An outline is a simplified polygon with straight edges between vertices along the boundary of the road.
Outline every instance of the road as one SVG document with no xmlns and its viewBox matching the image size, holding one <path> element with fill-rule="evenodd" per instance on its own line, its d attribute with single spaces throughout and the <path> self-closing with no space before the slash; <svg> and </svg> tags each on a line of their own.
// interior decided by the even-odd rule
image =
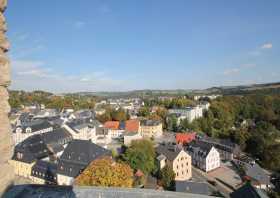
<svg viewBox="0 0 280 198">
<path fill-rule="evenodd" d="M 225 186 L 221 183 L 219 181 L 215 180 L 217 185 L 215 185 L 215 186 L 209 183 L 208 183 L 210 188 L 214 191 L 219 191 L 224 197 L 229 198 L 230 198 L 229 194 L 233 191 L 232 190 Z M 192 176 L 194 181 L 200 181 L 204 182 L 208 180 L 214 180 L 213 178 L 207 177 L 207 174 L 198 169 L 194 167 L 192 167 Z"/>
</svg>

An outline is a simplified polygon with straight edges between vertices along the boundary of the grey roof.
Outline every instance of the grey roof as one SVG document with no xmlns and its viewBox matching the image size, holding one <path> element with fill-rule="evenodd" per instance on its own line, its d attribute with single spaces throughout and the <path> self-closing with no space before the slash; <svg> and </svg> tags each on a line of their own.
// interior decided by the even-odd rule
<svg viewBox="0 0 280 198">
<path fill-rule="evenodd" d="M 14 186 L 7 191 L 3 197 L 4 198 L 18 197 L 25 198 L 38 198 L 36 197 L 45 198 L 51 198 L 49 197 L 56 198 L 64 197 L 71 198 L 87 198 L 91 197 L 106 198 L 120 198 L 118 197 L 127 198 L 132 198 L 130 197 L 137 198 L 206 198 L 211 196 L 207 196 L 195 194 L 183 193 L 167 191 L 152 190 L 148 189 L 126 188 L 114 188 L 96 187 L 60 186 L 33 185 L 21 185 L 17 186 Z"/>
<path fill-rule="evenodd" d="M 14 160 L 30 163 L 38 159 L 40 159 L 44 158 L 48 156 L 50 152 L 46 145 L 42 140 L 42 139 L 41 135 L 33 135 L 35 136 L 30 136 L 30 137 L 26 139 L 22 142 L 17 145 L 16 146 L 14 150 L 14 154 L 12 158 Z M 18 156 L 17 153 L 21 153 L 22 155 L 22 157 Z"/>
<path fill-rule="evenodd" d="M 89 119 L 76 119 L 72 121 L 67 123 L 66 124 L 76 132 L 78 133 L 79 132 L 78 130 L 88 127 L 93 127 L 93 126 Z"/>
<path fill-rule="evenodd" d="M 13 158 L 12 159 L 29 163 L 46 157 L 50 154 L 59 152 L 63 150 L 63 145 L 67 143 L 72 140 L 72 137 L 65 129 L 61 129 L 61 128 L 54 131 L 41 134 L 34 135 L 29 137 L 22 142 L 15 146 Z M 20 157 L 16 153 L 21 153 L 23 154 L 22 158 L 18 158 Z"/>
<path fill-rule="evenodd" d="M 184 192 L 196 194 L 209 195 L 211 194 L 210 189 L 209 191 L 208 184 L 206 182 L 202 182 L 184 181 L 176 181 L 176 192 Z"/>
<path fill-rule="evenodd" d="M 270 184 L 270 178 L 266 173 L 257 163 L 253 164 L 247 164 L 246 162 L 245 167 L 246 175 L 262 184 L 268 184 L 266 185 Z"/>
<path fill-rule="evenodd" d="M 45 133 L 41 135 L 43 140 L 46 144 L 61 144 L 61 145 L 65 144 L 69 142 L 73 139 L 72 136 L 66 129 L 62 128 L 58 128 L 51 132 Z"/>
<path fill-rule="evenodd" d="M 46 129 L 52 127 L 52 125 L 47 121 L 43 119 L 39 119 L 37 120 L 33 120 L 29 122 L 26 122 L 22 125 L 17 127 L 17 128 L 20 127 L 22 129 L 22 133 L 23 133 L 27 132 L 25 130 L 30 127 L 33 133 L 34 132 L 39 131 L 43 129 Z"/>
<path fill-rule="evenodd" d="M 196 152 L 197 150 L 197 154 L 201 156 L 202 157 L 206 157 L 212 148 L 213 146 L 210 144 L 206 144 L 202 142 L 198 141 L 194 141 L 190 143 L 189 144 L 186 148 L 187 151 L 191 153 Z"/>
<path fill-rule="evenodd" d="M 203 136 L 198 136 L 198 140 L 202 142 L 208 143 L 217 148 L 218 149 L 233 153 L 237 153 L 236 154 L 240 152 L 240 149 L 238 145 L 234 143 L 229 139 L 220 139 L 209 137 L 205 135 Z"/>
<path fill-rule="evenodd" d="M 69 177 L 74 177 L 78 176 L 79 173 L 87 167 L 89 163 L 98 158 L 104 156 L 110 156 L 111 152 L 87 140 L 74 140 L 68 144 L 59 160 L 58 167 L 58 173 L 64 175 L 71 176 Z"/>
<path fill-rule="evenodd" d="M 252 186 L 252 185 L 248 183 L 244 185 L 232 193 L 230 195 L 231 198 L 268 198 L 268 196 L 263 191 Z"/>
<path fill-rule="evenodd" d="M 162 123 L 160 122 L 162 121 L 154 120 L 141 120 L 140 125 L 143 126 L 156 126 Z"/>
<path fill-rule="evenodd" d="M 165 160 L 166 159 L 165 155 L 161 154 L 157 157 L 157 160 L 162 161 L 160 160 Z"/>
<path fill-rule="evenodd" d="M 182 150 L 177 147 L 178 146 L 169 145 L 159 145 L 156 149 L 156 153 L 159 155 L 164 155 L 168 160 L 173 161 L 178 155 L 181 151 Z"/>
</svg>

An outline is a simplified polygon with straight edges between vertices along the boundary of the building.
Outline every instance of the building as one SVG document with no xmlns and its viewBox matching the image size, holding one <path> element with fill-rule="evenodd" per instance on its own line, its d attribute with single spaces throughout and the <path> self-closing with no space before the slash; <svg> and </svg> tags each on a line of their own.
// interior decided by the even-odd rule
<svg viewBox="0 0 280 198">
<path fill-rule="evenodd" d="M 57 183 L 60 185 L 69 185 L 73 184 L 75 178 L 93 161 L 101 157 L 106 156 L 111 156 L 111 152 L 95 144 L 90 141 L 84 140 L 74 140 L 68 144 L 59 160 L 58 164 L 57 177 Z"/>
<path fill-rule="evenodd" d="M 186 151 L 192 156 L 192 164 L 197 167 L 206 172 L 208 172 L 216 169 L 220 167 L 220 155 L 216 148 L 208 144 L 203 144 L 205 143 L 195 141 L 195 142 L 190 143 L 189 146 L 186 147 Z"/>
<path fill-rule="evenodd" d="M 187 144 L 191 142 L 196 139 L 196 133 L 194 132 L 190 133 L 176 133 L 175 139 L 176 137 L 176 143 L 179 144 Z"/>
<path fill-rule="evenodd" d="M 14 152 L 12 158 L 9 162 L 14 168 L 14 173 L 17 175 L 31 179 L 32 179 L 31 172 L 32 168 L 36 163 L 39 160 L 51 161 L 55 162 L 60 155 L 64 149 L 64 145 L 67 145 L 72 139 L 71 135 L 63 129 L 58 129 L 54 131 L 49 133 L 47 133 L 34 135 L 29 137 L 15 147 Z"/>
<path fill-rule="evenodd" d="M 34 116 L 27 112 L 23 112 L 25 113 L 21 113 L 16 121 L 16 126 L 21 126 L 27 124 L 25 123 L 30 123 L 33 117 Z"/>
<path fill-rule="evenodd" d="M 128 146 L 130 145 L 132 141 L 142 139 L 142 135 L 141 137 L 140 133 L 136 132 L 126 132 L 123 137 L 124 139 L 124 145 Z"/>
<path fill-rule="evenodd" d="M 217 149 L 220 154 L 221 161 L 222 160 L 226 160 L 230 161 L 239 156 L 241 152 L 240 147 L 236 144 L 232 142 L 228 139 L 218 139 L 206 136 L 198 136 L 197 140 L 206 144 L 209 144 Z"/>
<path fill-rule="evenodd" d="M 57 165 L 56 163 L 40 160 L 39 160 L 32 166 L 31 173 L 31 179 L 34 183 L 39 184 L 57 184 Z"/>
<path fill-rule="evenodd" d="M 207 183 L 206 182 L 202 182 L 186 181 L 176 181 L 175 186 L 176 188 L 176 192 L 182 192 L 196 194 L 207 195 L 211 195 L 211 192 Z"/>
<path fill-rule="evenodd" d="M 140 123 L 140 132 L 143 137 L 147 137 L 150 138 L 154 137 L 158 137 L 162 136 L 163 132 L 163 127 L 161 121 L 147 120 L 142 120 Z"/>
<path fill-rule="evenodd" d="M 124 137 L 124 133 L 127 132 L 134 132 L 138 133 L 139 131 L 140 125 L 140 121 L 138 120 L 129 120 L 125 121 L 109 121 L 105 122 L 104 127 L 106 130 L 107 128 L 107 138 L 113 138 L 111 139 L 120 138 Z"/>
<path fill-rule="evenodd" d="M 243 167 L 245 171 L 245 175 L 244 179 L 250 181 L 252 186 L 253 185 L 256 188 L 263 189 L 265 190 L 271 187 L 270 178 L 269 174 L 262 168 L 256 163 L 245 163 Z"/>
<path fill-rule="evenodd" d="M 55 109 L 41 109 L 34 117 L 34 119 L 39 118 L 54 117 L 58 116 L 59 114 L 59 112 Z"/>
<path fill-rule="evenodd" d="M 256 188 L 249 183 L 246 183 L 246 184 L 242 186 L 238 189 L 230 194 L 230 197 L 233 198 L 269 198 L 269 197 L 263 190 Z"/>
<path fill-rule="evenodd" d="M 94 117 L 94 113 L 88 109 L 83 109 L 85 110 L 80 110 L 75 112 L 71 114 L 69 118 L 73 120 L 87 120 L 85 119 L 92 120 Z"/>
<path fill-rule="evenodd" d="M 108 136 L 110 136 L 110 138 L 117 138 L 122 137 L 125 130 L 124 122 L 114 121 L 108 121 L 104 123 L 104 129 L 105 127 L 108 131 Z"/>
<path fill-rule="evenodd" d="M 74 120 L 70 122 L 64 124 L 63 127 L 64 128 L 73 136 L 73 139 L 84 140 L 90 140 L 94 141 L 96 137 L 96 125 L 95 127 L 94 123 L 90 123 L 89 120 L 85 119 L 81 119 L 77 120 Z"/>
<path fill-rule="evenodd" d="M 199 105 L 203 110 L 207 111 L 210 107 L 210 103 L 206 101 L 202 101 L 202 103 L 201 101 Z"/>
<path fill-rule="evenodd" d="M 12 135 L 14 144 L 16 145 L 29 137 L 34 135 L 41 134 L 53 131 L 53 126 L 48 122 L 44 120 L 33 120 L 30 122 L 25 122 L 23 125 L 17 126 L 16 127 L 14 130 Z"/>
<path fill-rule="evenodd" d="M 192 121 L 199 118 L 203 116 L 203 108 L 199 105 L 198 105 L 194 107 L 189 107 L 178 109 L 170 109 L 168 110 L 169 114 L 177 114 L 178 117 L 178 113 L 180 116 L 186 117 L 186 120 L 187 118 L 189 122 L 193 122 Z"/>
<path fill-rule="evenodd" d="M 192 175 L 192 171 L 191 167 L 192 167 L 191 161 L 191 156 L 186 152 L 182 149 L 178 148 L 177 146 L 171 145 L 159 145 L 156 149 L 157 156 L 157 160 L 159 168 L 160 169 L 164 168 L 168 163 L 172 168 L 175 174 L 175 180 L 178 181 L 182 181 L 191 179 Z"/>
<path fill-rule="evenodd" d="M 46 144 L 42 141 L 41 135 L 35 135 L 28 138 L 22 142 L 17 145 L 16 146 L 14 150 L 14 154 L 11 160 L 9 161 L 12 166 L 13 164 L 15 176 L 16 175 L 18 175 L 27 178 L 31 179 L 31 170 L 33 166 L 36 162 L 36 160 L 46 158 L 49 156 L 49 151 Z"/>
<path fill-rule="evenodd" d="M 133 120 L 129 120 L 125 121 L 125 131 L 128 132 L 139 132 L 140 128 L 140 121 L 136 119 L 131 119 Z"/>
</svg>

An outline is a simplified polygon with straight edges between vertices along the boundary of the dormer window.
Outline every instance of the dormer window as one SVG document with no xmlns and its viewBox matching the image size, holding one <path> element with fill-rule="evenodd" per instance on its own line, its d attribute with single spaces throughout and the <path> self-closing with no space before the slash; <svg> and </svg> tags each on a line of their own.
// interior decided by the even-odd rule
<svg viewBox="0 0 280 198">
<path fill-rule="evenodd" d="M 26 133 L 31 133 L 32 131 L 33 130 L 29 127 L 27 128 L 26 129 Z"/>
<path fill-rule="evenodd" d="M 18 152 L 17 154 L 17 158 L 20 159 L 22 159 L 23 155 L 22 153 Z"/>
</svg>

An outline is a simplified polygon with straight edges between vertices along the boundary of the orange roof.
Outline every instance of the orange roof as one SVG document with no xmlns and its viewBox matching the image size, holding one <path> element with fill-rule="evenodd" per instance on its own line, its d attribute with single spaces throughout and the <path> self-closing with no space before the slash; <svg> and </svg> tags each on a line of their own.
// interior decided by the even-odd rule
<svg viewBox="0 0 280 198">
<path fill-rule="evenodd" d="M 118 130 L 119 128 L 119 122 L 117 121 L 107 121 L 104 125 L 105 128 L 114 130 Z"/>
<path fill-rule="evenodd" d="M 125 123 L 125 130 L 131 132 L 138 132 L 140 124 L 140 121 L 138 120 L 127 120 Z"/>
<path fill-rule="evenodd" d="M 194 132 L 192 133 L 177 133 L 176 136 L 176 141 L 177 143 L 181 143 L 185 144 L 183 143 L 188 143 L 194 140 L 196 136 L 196 133 Z"/>
</svg>

